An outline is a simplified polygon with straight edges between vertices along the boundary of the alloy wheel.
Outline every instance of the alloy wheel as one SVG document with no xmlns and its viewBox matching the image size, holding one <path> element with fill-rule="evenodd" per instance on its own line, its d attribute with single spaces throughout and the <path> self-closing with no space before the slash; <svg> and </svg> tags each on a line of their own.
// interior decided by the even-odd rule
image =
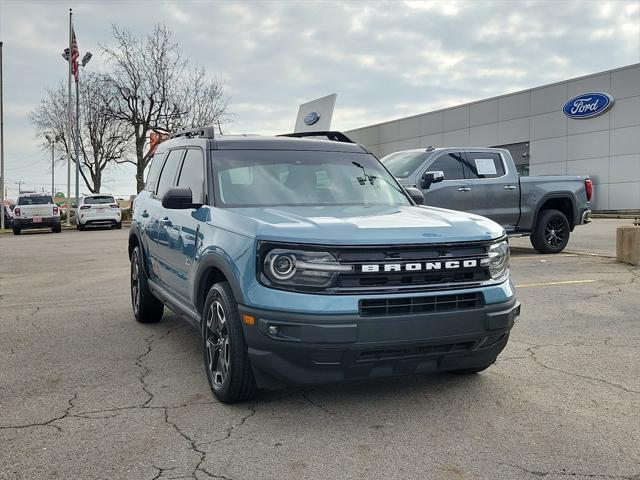
<svg viewBox="0 0 640 480">
<path fill-rule="evenodd" d="M 131 262 L 131 292 L 132 304 L 134 312 L 137 316 L 139 310 L 140 298 L 139 271 L 138 262 L 138 257 L 137 252 L 134 252 Z"/>
<path fill-rule="evenodd" d="M 562 219 L 556 217 L 552 217 L 547 223 L 545 227 L 545 239 L 547 243 L 550 247 L 557 247 L 562 244 L 565 239 L 566 235 L 566 226 Z"/>
<path fill-rule="evenodd" d="M 216 300 L 211 305 L 207 313 L 206 322 L 206 336 L 207 366 L 213 382 L 216 387 L 221 387 L 228 375 L 231 361 L 230 350 L 228 326 L 224 308 L 220 302 Z"/>
</svg>

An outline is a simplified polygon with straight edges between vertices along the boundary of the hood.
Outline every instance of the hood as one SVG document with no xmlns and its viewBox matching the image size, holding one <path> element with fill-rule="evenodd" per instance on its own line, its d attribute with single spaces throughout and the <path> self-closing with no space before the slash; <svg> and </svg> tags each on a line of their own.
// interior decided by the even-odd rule
<svg viewBox="0 0 640 480">
<path fill-rule="evenodd" d="M 504 236 L 504 229 L 496 223 L 486 218 L 462 212 L 431 207 L 415 206 L 392 206 L 376 207 L 354 206 L 349 207 L 333 206 L 304 207 L 299 206 L 265 207 L 219 209 L 212 214 L 219 219 L 214 223 L 221 227 L 260 240 L 294 243 L 306 243 L 336 245 L 415 244 L 490 240 Z"/>
</svg>

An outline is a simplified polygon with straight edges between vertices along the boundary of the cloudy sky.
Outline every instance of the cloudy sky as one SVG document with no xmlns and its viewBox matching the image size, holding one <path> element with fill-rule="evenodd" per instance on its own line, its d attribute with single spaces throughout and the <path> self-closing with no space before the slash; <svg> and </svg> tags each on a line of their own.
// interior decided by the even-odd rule
<svg viewBox="0 0 640 480">
<path fill-rule="evenodd" d="M 164 22 L 172 29 L 185 56 L 225 79 L 233 116 L 230 132 L 271 134 L 292 131 L 299 103 L 335 92 L 338 96 L 332 128 L 344 130 L 640 62 L 640 0 L 614 1 L 437 1 L 319 2 L 287 1 L 272 2 L 150 1 L 36 1 L 0 0 L 0 40 L 4 42 L 5 148 L 8 193 L 15 196 L 20 179 L 27 188 L 50 187 L 49 155 L 41 150 L 27 117 L 41 98 L 45 88 L 66 79 L 66 64 L 59 55 L 67 42 L 68 8 L 72 6 L 81 55 L 88 50 L 95 54 L 88 68 L 99 70 L 103 68 L 99 44 L 110 44 L 112 21 L 142 35 L 156 22 Z M 136 192 L 132 170 L 125 166 L 110 171 L 103 190 L 125 195 Z M 63 190 L 67 170 L 59 165 L 56 169 L 57 190 Z"/>
</svg>

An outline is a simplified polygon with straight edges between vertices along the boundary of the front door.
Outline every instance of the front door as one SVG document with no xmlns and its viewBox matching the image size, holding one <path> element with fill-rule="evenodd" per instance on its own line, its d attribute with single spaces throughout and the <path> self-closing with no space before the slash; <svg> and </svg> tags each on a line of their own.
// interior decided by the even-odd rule
<svg viewBox="0 0 640 480">
<path fill-rule="evenodd" d="M 420 178 L 425 171 L 442 171 L 444 174 L 444 180 L 440 182 L 429 185 L 422 185 L 419 177 L 418 184 L 420 186 L 425 198 L 424 205 L 463 211 L 468 211 L 472 206 L 472 193 L 470 184 L 464 177 L 463 161 L 464 160 L 462 152 L 448 152 L 436 156 L 432 162 L 427 166 L 425 170 L 420 172 Z"/>
<path fill-rule="evenodd" d="M 161 271 L 163 283 L 185 300 L 192 301 L 192 291 L 189 284 L 197 257 L 197 250 L 201 244 L 202 236 L 201 231 L 208 217 L 208 206 L 203 206 L 197 209 L 193 208 L 177 210 L 163 209 L 159 225 L 161 236 L 167 240 L 159 245 L 159 255 L 163 267 Z M 179 187 L 190 187 L 192 194 L 193 202 L 197 204 L 205 204 L 205 174 L 204 155 L 202 150 L 198 148 L 187 149 L 174 184 Z"/>
</svg>

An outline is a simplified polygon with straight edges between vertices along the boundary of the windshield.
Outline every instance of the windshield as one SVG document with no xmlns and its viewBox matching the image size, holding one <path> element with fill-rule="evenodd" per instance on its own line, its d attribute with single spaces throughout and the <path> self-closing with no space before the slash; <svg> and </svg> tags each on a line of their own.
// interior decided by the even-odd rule
<svg viewBox="0 0 640 480">
<path fill-rule="evenodd" d="M 51 196 L 47 195 L 35 195 L 31 196 L 20 197 L 18 200 L 18 205 L 33 205 L 48 204 L 52 204 L 53 200 Z"/>
<path fill-rule="evenodd" d="M 409 201 L 401 188 L 393 178 L 371 154 L 304 151 L 267 151 L 217 151 L 214 162 L 215 168 L 214 176 L 216 204 L 229 207 L 252 206 L 278 206 L 385 205 L 410 205 Z"/>
<path fill-rule="evenodd" d="M 91 197 L 85 197 L 83 204 L 108 204 L 115 203 L 114 197 L 110 196 L 93 196 Z"/>
<path fill-rule="evenodd" d="M 395 177 L 402 178 L 407 177 L 415 171 L 432 152 L 408 151 L 391 154 L 380 160 L 385 166 Z"/>
</svg>

